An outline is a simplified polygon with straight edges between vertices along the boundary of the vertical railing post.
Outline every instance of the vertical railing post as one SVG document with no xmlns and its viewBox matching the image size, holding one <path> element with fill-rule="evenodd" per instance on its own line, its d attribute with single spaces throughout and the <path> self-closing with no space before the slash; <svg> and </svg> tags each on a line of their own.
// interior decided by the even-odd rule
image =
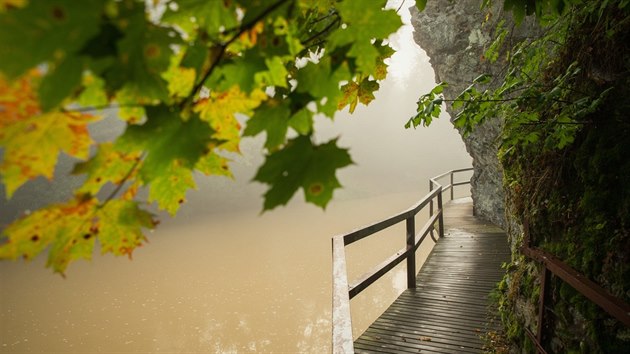
<svg viewBox="0 0 630 354">
<path fill-rule="evenodd" d="M 333 269 L 332 288 L 333 286 L 332 316 L 332 354 L 347 354 L 354 353 L 351 316 L 346 263 L 345 256 L 345 247 L 343 237 L 333 237 L 332 242 Z"/>
<path fill-rule="evenodd" d="M 433 216 L 433 199 L 431 199 L 429 205 L 429 217 Z M 433 189 L 433 183 L 430 179 L 429 181 L 429 191 L 430 193 Z"/>
<path fill-rule="evenodd" d="M 543 262 L 543 268 L 541 272 L 541 284 L 539 301 L 538 322 L 537 334 L 536 339 L 538 343 L 538 348 L 544 348 L 544 339 L 545 313 L 545 304 L 548 298 L 548 291 L 550 280 L 551 273 Z M 539 350 L 538 353 L 544 352 Z"/>
<path fill-rule="evenodd" d="M 443 206 L 442 199 L 442 187 L 439 187 L 440 191 L 437 195 L 438 201 L 439 222 L 439 237 L 443 237 L 444 235 L 444 224 L 443 211 L 442 204 Z"/>
<path fill-rule="evenodd" d="M 454 173 L 452 170 L 450 173 L 450 200 L 454 200 Z"/>
<path fill-rule="evenodd" d="M 413 215 L 406 219 L 406 245 L 409 252 L 407 256 L 407 279 L 408 289 L 415 289 L 416 285 L 416 266 L 415 259 L 416 261 L 415 252 L 415 216 Z"/>
</svg>

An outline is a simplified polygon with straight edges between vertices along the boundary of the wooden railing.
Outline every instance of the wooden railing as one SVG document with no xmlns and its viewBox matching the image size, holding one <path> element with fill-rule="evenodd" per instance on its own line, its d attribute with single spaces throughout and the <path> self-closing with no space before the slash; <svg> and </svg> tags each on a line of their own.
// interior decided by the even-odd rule
<svg viewBox="0 0 630 354">
<path fill-rule="evenodd" d="M 354 353 L 350 305 L 349 301 L 404 260 L 407 264 L 407 288 L 416 288 L 416 270 L 415 257 L 416 251 L 428 234 L 433 232 L 437 222 L 439 238 L 444 236 L 442 201 L 442 193 L 450 189 L 450 200 L 454 197 L 453 187 L 470 183 L 470 181 L 454 182 L 454 174 L 472 170 L 472 168 L 450 170 L 429 180 L 429 193 L 407 210 L 383 220 L 345 234 L 333 237 L 332 242 L 333 277 L 332 340 L 332 353 Z M 406 221 L 406 245 L 397 252 L 352 283 L 348 282 L 345 251 L 344 247 L 401 222 Z M 415 216 L 428 205 L 429 207 L 429 219 L 417 234 L 415 230 Z M 442 186 L 438 180 L 450 175 L 449 185 Z M 434 199 L 437 204 L 437 210 L 434 211 Z"/>
<path fill-rule="evenodd" d="M 549 290 L 551 277 L 553 275 L 567 283 L 592 302 L 596 304 L 610 315 L 618 320 L 626 326 L 630 327 L 630 305 L 619 298 L 615 297 L 603 288 L 572 268 L 568 265 L 544 250 L 532 246 L 529 230 L 529 226 L 527 220 L 524 221 L 524 245 L 520 250 L 528 257 L 542 264 L 541 273 L 541 285 L 539 301 L 537 334 L 533 334 L 528 328 L 525 332 L 537 348 L 537 353 L 547 354 L 545 345 L 548 339 L 545 336 L 547 305 L 551 302 Z"/>
</svg>

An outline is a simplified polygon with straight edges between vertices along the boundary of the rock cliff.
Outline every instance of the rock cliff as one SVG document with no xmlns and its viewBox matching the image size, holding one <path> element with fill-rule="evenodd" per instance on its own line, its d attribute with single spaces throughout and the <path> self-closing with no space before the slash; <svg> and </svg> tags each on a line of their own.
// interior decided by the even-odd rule
<svg viewBox="0 0 630 354">
<path fill-rule="evenodd" d="M 454 98 L 470 84 L 476 76 L 496 70 L 483 61 L 483 54 L 491 39 L 495 22 L 494 18 L 499 19 L 500 6 L 489 10 L 497 15 L 484 22 L 488 10 L 480 10 L 480 0 L 465 0 L 459 1 L 437 0 L 428 2 L 424 11 L 420 13 L 414 6 L 411 10 L 412 16 L 412 23 L 415 29 L 414 38 L 420 47 L 427 52 L 436 75 L 436 82 L 444 81 L 450 85 L 444 91 L 446 100 Z M 504 213 L 505 208 L 501 166 L 497 158 L 498 138 L 501 128 L 501 119 L 491 118 L 464 138 L 465 145 L 473 160 L 474 174 L 472 180 L 472 194 L 476 214 L 503 227 L 506 227 Z M 454 118 L 455 114 L 448 104 L 446 109 Z"/>
</svg>

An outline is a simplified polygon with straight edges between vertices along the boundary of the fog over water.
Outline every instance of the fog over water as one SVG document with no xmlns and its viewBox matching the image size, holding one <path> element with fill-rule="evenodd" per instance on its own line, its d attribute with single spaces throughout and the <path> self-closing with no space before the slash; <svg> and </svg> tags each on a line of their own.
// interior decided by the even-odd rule
<svg viewBox="0 0 630 354">
<path fill-rule="evenodd" d="M 150 243 L 135 251 L 132 261 L 95 252 L 92 262 L 79 261 L 71 265 L 65 279 L 44 268 L 45 255 L 31 262 L 0 262 L 0 353 L 49 352 L 66 353 L 279 352 L 328 352 L 330 348 L 331 280 L 331 237 L 391 215 L 409 207 L 428 191 L 428 178 L 453 168 L 469 167 L 471 162 L 459 137 L 445 115 L 429 128 L 406 130 L 402 126 L 414 112 L 418 96 L 434 87 L 434 74 L 424 53 L 412 43 L 411 26 L 407 25 L 390 40 L 399 51 L 391 60 L 389 76 L 369 107 L 358 106 L 353 116 L 341 111 L 333 122 L 323 117 L 317 118 L 317 140 L 321 142 L 338 137 L 340 146 L 349 147 L 355 164 L 340 171 L 338 176 L 343 186 L 325 211 L 305 203 L 300 193 L 286 207 L 260 214 L 265 186 L 250 181 L 261 162 L 264 137 L 243 140 L 243 156 L 234 156 L 232 166 L 236 179 L 197 176 L 198 190 L 191 192 L 176 218 L 160 213 L 162 222 L 156 231 L 149 234 Z M 351 302 L 355 336 L 360 334 L 406 286 L 404 264 Z M 404 245 L 405 233 L 402 225 L 348 249 L 350 277 L 357 277 Z M 58 199 L 70 189 L 71 179 L 52 182 L 38 181 L 17 193 L 13 200 L 0 202 L 0 220 L 3 224 L 25 210 Z M 116 134 L 123 126 L 109 119 L 91 129 L 95 136 Z M 405 8 L 401 9 L 405 22 L 410 22 Z M 67 173 L 68 165 L 59 168 L 59 174 Z"/>
</svg>

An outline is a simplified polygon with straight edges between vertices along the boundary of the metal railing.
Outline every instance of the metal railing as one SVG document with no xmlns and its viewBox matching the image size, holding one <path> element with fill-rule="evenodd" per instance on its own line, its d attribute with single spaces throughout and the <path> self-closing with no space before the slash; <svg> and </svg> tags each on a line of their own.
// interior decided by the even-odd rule
<svg viewBox="0 0 630 354">
<path fill-rule="evenodd" d="M 526 328 L 526 333 L 537 348 L 537 353 L 547 354 L 545 347 L 546 340 L 544 330 L 546 326 L 546 313 L 549 311 L 546 305 L 551 302 L 549 291 L 551 276 L 555 276 L 568 284 L 592 302 L 596 304 L 610 315 L 618 320 L 626 326 L 630 327 L 630 305 L 619 298 L 615 297 L 599 285 L 588 279 L 588 278 L 557 258 L 541 249 L 532 246 L 532 242 L 530 237 L 528 221 L 526 219 L 523 226 L 524 230 L 524 245 L 520 250 L 529 258 L 542 264 L 541 273 L 541 286 L 539 298 L 538 321 L 537 333 L 535 334 Z"/>
<path fill-rule="evenodd" d="M 454 186 L 469 184 L 471 180 L 460 182 L 454 182 L 454 174 L 472 170 L 472 168 L 450 170 L 429 180 L 429 193 L 407 210 L 383 220 L 345 234 L 332 237 L 333 280 L 332 337 L 332 353 L 354 353 L 350 304 L 350 300 L 376 281 L 405 259 L 407 264 L 407 288 L 416 288 L 416 270 L 415 257 L 416 251 L 428 234 L 433 232 L 437 222 L 439 237 L 444 237 L 444 231 L 442 201 L 442 193 L 450 189 L 450 200 L 454 198 Z M 406 246 L 397 252 L 352 283 L 348 282 L 345 250 L 346 246 L 399 223 L 406 221 Z M 423 209 L 429 204 L 429 219 L 417 234 L 415 230 L 415 216 Z M 436 181 L 450 175 L 449 185 L 443 186 Z M 437 198 L 437 209 L 434 213 L 434 202 Z"/>
</svg>

